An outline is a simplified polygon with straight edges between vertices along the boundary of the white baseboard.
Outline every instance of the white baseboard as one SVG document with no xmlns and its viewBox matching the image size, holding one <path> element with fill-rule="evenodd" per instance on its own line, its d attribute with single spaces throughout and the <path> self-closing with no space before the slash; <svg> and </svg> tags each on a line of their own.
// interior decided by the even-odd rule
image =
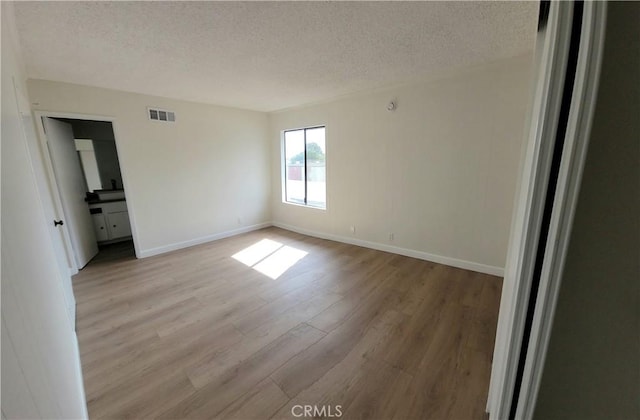
<svg viewBox="0 0 640 420">
<path fill-rule="evenodd" d="M 406 256 L 455 267 L 492 275 L 502 277 L 504 276 L 504 268 L 458 259 L 390 245 L 337 235 L 314 231 L 278 222 L 265 222 L 261 223 L 198 238 L 190 240 L 154 248 L 147 249 L 140 252 L 139 258 L 144 258 L 169 252 L 205 243 L 272 226 L 314 237 L 335 241 Z"/>
<path fill-rule="evenodd" d="M 75 365 L 77 385 L 79 392 L 80 401 L 81 407 L 81 420 L 89 419 L 86 395 L 84 384 L 81 359 L 80 356 L 79 344 L 74 326 L 73 336 L 74 340 L 74 358 L 76 362 Z"/>
<path fill-rule="evenodd" d="M 273 222 L 271 225 L 287 230 L 310 236 L 359 246 L 415 258 L 446 265 L 491 275 L 502 277 L 504 276 L 504 268 L 448 257 L 428 253 L 369 241 L 309 230 L 302 228 L 277 222 Z"/>
<path fill-rule="evenodd" d="M 272 226 L 272 222 L 265 222 L 256 224 L 218 233 L 185 241 L 139 251 L 138 258 L 144 258 L 161 254 L 201 244 L 253 231 Z"/>
</svg>

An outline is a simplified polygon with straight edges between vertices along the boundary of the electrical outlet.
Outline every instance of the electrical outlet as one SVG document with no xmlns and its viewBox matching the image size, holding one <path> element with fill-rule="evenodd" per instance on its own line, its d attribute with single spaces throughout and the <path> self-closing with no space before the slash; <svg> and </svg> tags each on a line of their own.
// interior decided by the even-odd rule
<svg viewBox="0 0 640 420">
<path fill-rule="evenodd" d="M 389 241 L 394 241 L 394 233 L 392 232 L 393 233 L 389 233 Z"/>
<path fill-rule="evenodd" d="M 240 217 L 238 217 L 237 220 L 238 225 L 242 225 L 242 218 Z"/>
<path fill-rule="evenodd" d="M 350 232 L 353 234 L 355 234 L 356 231 L 355 226 L 350 226 Z"/>
</svg>

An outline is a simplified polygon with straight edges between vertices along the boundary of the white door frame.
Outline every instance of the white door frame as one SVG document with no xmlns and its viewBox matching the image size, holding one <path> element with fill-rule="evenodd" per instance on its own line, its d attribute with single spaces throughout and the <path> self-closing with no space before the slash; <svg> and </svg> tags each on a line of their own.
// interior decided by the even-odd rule
<svg viewBox="0 0 640 420">
<path fill-rule="evenodd" d="M 552 148 L 555 144 L 573 18 L 574 2 L 551 2 L 547 26 L 538 63 L 538 78 L 534 97 L 532 122 L 529 133 L 519 193 L 517 199 L 505 272 L 487 408 L 491 419 L 509 418 L 512 404 L 516 404 L 515 419 L 532 419 L 549 340 L 555 307 L 584 164 L 597 90 L 606 18 L 606 2 L 584 2 L 580 43 L 570 108 L 544 253 L 542 268 L 527 348 L 521 349 L 531 290 L 534 264 L 536 260 L 551 165 Z M 526 357 L 519 396 L 513 397 L 521 351 Z"/>
<path fill-rule="evenodd" d="M 560 106 L 570 34 L 572 6 L 570 2 L 555 2 L 551 4 L 545 32 L 538 33 L 536 51 L 536 82 L 533 101 L 531 122 L 524 146 L 524 157 L 518 194 L 515 205 L 501 298 L 487 408 L 491 419 L 504 419 L 508 418 L 519 358 L 527 307 L 533 274 L 534 263 L 538 242 L 550 167 Z"/>
<path fill-rule="evenodd" d="M 584 2 L 580 44 L 572 99 L 559 171 L 539 287 L 536 301 L 516 415 L 516 418 L 531 419 L 533 417 L 550 338 L 555 311 L 579 193 L 597 97 L 606 25 L 606 2 Z"/>
<path fill-rule="evenodd" d="M 34 111 L 35 122 L 40 140 L 41 158 L 43 159 L 49 180 L 49 187 L 54 198 L 54 203 L 57 214 L 64 214 L 62 208 L 62 204 L 50 156 L 47 147 L 47 139 L 42 119 L 44 117 L 110 122 L 112 126 L 120 168 L 131 227 L 136 257 L 140 256 L 139 243 L 135 220 L 135 211 L 133 211 L 132 195 L 127 176 L 126 170 L 121 157 L 117 124 L 115 117 L 96 115 L 64 112 L 40 110 L 41 111 Z M 65 225 L 65 246 L 71 261 L 75 262 L 74 253 L 70 238 Z M 72 275 L 78 273 L 78 267 L 74 266 L 75 271 L 71 273 Z"/>
</svg>

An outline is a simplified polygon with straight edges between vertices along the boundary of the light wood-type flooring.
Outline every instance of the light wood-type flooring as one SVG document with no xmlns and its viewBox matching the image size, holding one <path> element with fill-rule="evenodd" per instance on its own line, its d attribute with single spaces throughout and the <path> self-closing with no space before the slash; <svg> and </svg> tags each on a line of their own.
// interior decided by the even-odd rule
<svg viewBox="0 0 640 420">
<path fill-rule="evenodd" d="M 397 255 L 301 235 L 276 228 L 269 228 L 138 261 L 124 252 L 121 258 L 99 258 L 72 278 L 77 301 L 77 330 L 89 413 L 91 418 L 226 418 L 244 419 L 297 418 L 307 404 L 318 407 L 315 414 L 352 419 L 484 419 L 501 284 L 500 278 Z"/>
</svg>

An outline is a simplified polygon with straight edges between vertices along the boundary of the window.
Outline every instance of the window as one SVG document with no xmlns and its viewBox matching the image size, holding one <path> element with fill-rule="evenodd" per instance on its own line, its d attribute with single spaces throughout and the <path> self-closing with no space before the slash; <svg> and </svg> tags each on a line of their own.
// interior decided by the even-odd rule
<svg viewBox="0 0 640 420">
<path fill-rule="evenodd" d="M 284 201 L 290 203 L 325 209 L 326 205 L 326 159 L 325 136 L 325 127 L 313 127 L 301 129 L 284 131 Z"/>
</svg>

